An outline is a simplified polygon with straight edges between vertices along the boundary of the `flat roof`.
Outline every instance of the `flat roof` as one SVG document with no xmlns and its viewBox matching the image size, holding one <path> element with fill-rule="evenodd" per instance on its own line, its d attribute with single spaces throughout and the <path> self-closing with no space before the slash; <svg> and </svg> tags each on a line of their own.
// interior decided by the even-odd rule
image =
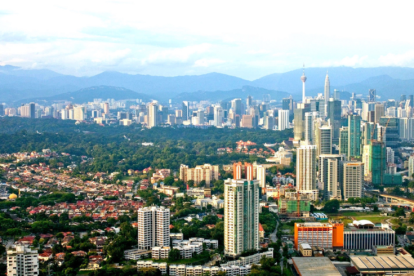
<svg viewBox="0 0 414 276">
<path fill-rule="evenodd" d="M 352 262 L 357 268 L 360 272 L 371 271 L 388 271 L 395 270 L 414 271 L 414 259 L 409 255 L 402 255 L 398 256 L 390 255 L 384 255 L 380 256 L 350 256 Z"/>
<path fill-rule="evenodd" d="M 337 269 L 330 260 L 329 258 L 325 257 L 312 258 L 306 257 L 293 257 L 292 260 L 296 270 L 302 276 L 341 276 L 340 272 Z"/>
</svg>

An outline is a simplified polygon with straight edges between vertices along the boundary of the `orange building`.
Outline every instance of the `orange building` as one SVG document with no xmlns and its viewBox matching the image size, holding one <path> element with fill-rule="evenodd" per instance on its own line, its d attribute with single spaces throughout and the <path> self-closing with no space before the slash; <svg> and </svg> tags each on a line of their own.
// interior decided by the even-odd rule
<svg viewBox="0 0 414 276">
<path fill-rule="evenodd" d="M 309 223 L 295 223 L 294 230 L 294 244 L 296 249 L 299 249 L 299 244 L 303 243 L 307 243 L 311 246 L 319 246 L 326 249 L 338 248 L 343 247 L 343 231 L 344 227 L 342 223 L 326 223 L 313 222 Z"/>
</svg>

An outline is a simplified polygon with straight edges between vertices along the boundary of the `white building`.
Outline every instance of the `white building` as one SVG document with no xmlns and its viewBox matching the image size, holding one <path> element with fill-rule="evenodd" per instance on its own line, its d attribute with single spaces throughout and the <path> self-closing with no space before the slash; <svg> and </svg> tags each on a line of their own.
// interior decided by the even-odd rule
<svg viewBox="0 0 414 276">
<path fill-rule="evenodd" d="M 225 182 L 225 191 L 224 224 L 225 234 L 224 232 L 225 254 L 234 257 L 239 255 L 244 251 L 252 249 L 259 250 L 259 235 L 258 231 L 259 227 L 259 180 L 233 179 L 227 179 Z"/>
<path fill-rule="evenodd" d="M 219 127 L 221 127 L 223 122 L 224 114 L 224 112 L 221 106 L 219 105 L 215 105 L 214 108 L 214 126 Z"/>
<path fill-rule="evenodd" d="M 266 187 L 266 168 L 262 165 L 257 165 L 256 168 L 256 177 L 258 181 L 259 179 L 259 186 L 262 188 Z"/>
<path fill-rule="evenodd" d="M 278 113 L 278 130 L 284 130 L 288 128 L 289 128 L 289 110 L 279 110 Z"/>
<path fill-rule="evenodd" d="M 138 209 L 138 248 L 148 250 L 156 246 L 161 247 L 165 247 L 170 245 L 170 209 L 163 207 L 152 206 Z"/>
<path fill-rule="evenodd" d="M 358 162 L 349 161 L 347 162 L 342 162 L 343 182 L 342 184 L 343 188 L 343 194 L 344 200 L 348 200 L 350 198 L 358 198 L 362 197 L 362 190 L 364 178 L 364 163 Z"/>
<path fill-rule="evenodd" d="M 409 168 L 408 177 L 412 178 L 412 176 L 414 173 L 414 155 L 411 155 L 409 158 L 409 165 L 408 163 Z"/>
<path fill-rule="evenodd" d="M 316 190 L 316 159 L 317 147 L 314 145 L 303 145 L 297 149 L 297 159 L 296 163 L 297 166 L 296 171 L 297 179 L 296 183 L 299 191 L 307 191 Z"/>
<path fill-rule="evenodd" d="M 7 275 L 12 276 L 35 276 L 39 275 L 39 270 L 38 251 L 30 249 L 30 248 L 23 245 L 17 245 L 7 251 Z"/>
<path fill-rule="evenodd" d="M 318 137 L 317 152 L 318 156 L 322 154 L 332 154 L 332 126 L 330 125 L 323 125 L 325 126 L 321 126 L 318 130 Z"/>
<path fill-rule="evenodd" d="M 386 148 L 387 160 L 387 165 L 388 163 L 393 164 L 394 162 L 394 150 L 391 149 L 393 148 L 388 147 Z"/>
<path fill-rule="evenodd" d="M 151 128 L 157 126 L 158 124 L 159 119 L 158 118 L 158 104 L 155 100 L 154 102 L 150 103 L 148 107 L 148 128 Z"/>
<path fill-rule="evenodd" d="M 340 161 L 344 161 L 347 157 L 345 155 L 335 154 L 327 154 L 325 155 L 319 155 L 319 176 L 318 178 L 324 191 L 324 198 L 328 200 L 333 199 L 341 199 L 340 178 Z"/>
</svg>

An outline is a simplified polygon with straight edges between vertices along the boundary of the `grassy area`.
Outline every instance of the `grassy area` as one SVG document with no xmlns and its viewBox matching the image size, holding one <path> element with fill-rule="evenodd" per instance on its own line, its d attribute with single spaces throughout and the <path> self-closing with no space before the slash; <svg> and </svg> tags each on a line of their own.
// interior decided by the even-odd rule
<svg viewBox="0 0 414 276">
<path fill-rule="evenodd" d="M 285 230 L 289 230 L 289 234 L 293 235 L 294 233 L 294 226 L 290 226 L 286 224 L 281 224 L 281 226 L 279 226 L 279 228 L 284 234 L 288 234 L 283 231 Z"/>
<path fill-rule="evenodd" d="M 93 272 L 93 270 L 82 270 L 78 272 L 77 275 L 89 275 L 90 272 Z"/>
<path fill-rule="evenodd" d="M 357 220 L 368 220 L 374 223 L 380 223 L 386 220 L 389 217 L 380 216 L 380 213 L 376 212 L 354 212 L 351 211 L 347 212 L 341 212 L 333 214 L 327 214 L 330 219 L 336 220 L 340 220 L 346 225 L 353 222 L 353 218 Z"/>
</svg>

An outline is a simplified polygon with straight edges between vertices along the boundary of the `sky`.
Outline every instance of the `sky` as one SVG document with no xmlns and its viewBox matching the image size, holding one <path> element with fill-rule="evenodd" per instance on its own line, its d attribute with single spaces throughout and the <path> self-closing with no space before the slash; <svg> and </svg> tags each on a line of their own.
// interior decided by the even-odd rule
<svg viewBox="0 0 414 276">
<path fill-rule="evenodd" d="M 304 63 L 306 67 L 326 67 L 339 66 L 362 67 L 393 66 L 414 67 L 414 38 L 412 34 L 412 1 L 391 2 L 387 1 L 267 1 L 199 0 L 138 1 L 74 0 L 68 1 L 14 0 L 1 2 L 0 9 L 0 65 L 8 64 L 25 68 L 53 70 L 60 73 L 81 76 L 90 76 L 106 71 L 165 76 L 196 75 L 213 72 L 223 73 L 251 80 L 273 73 L 279 73 L 301 68 Z"/>
</svg>

